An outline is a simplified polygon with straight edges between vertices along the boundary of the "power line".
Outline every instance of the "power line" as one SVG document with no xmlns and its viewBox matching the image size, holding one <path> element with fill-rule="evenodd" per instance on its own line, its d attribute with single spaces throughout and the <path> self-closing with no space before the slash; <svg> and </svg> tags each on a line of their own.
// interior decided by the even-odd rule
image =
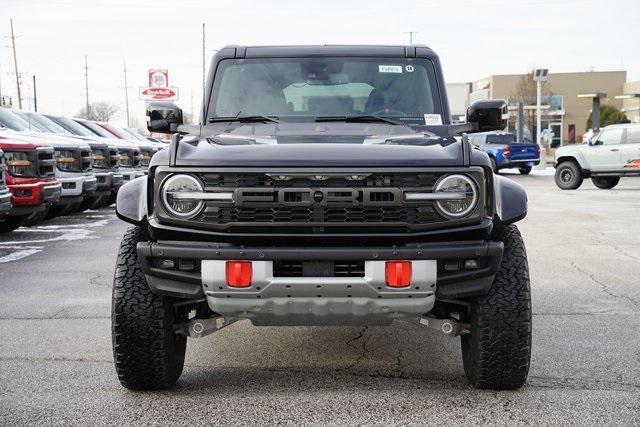
<svg viewBox="0 0 640 427">
<path fill-rule="evenodd" d="M 22 103 L 20 83 L 20 79 L 18 71 L 17 58 L 15 40 L 13 24 L 13 19 L 10 19 L 11 35 L 13 55 L 14 62 L 14 66 L 16 77 L 16 82 L 18 102 L 19 109 L 22 109 Z"/>
</svg>

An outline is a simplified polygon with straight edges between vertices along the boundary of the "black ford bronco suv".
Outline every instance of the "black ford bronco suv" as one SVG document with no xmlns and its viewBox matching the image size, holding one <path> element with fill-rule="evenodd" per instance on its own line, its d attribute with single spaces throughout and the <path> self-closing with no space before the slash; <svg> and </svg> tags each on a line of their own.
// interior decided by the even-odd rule
<svg viewBox="0 0 640 427">
<path fill-rule="evenodd" d="M 523 187 L 492 172 L 490 159 L 466 140 L 469 133 L 504 129 L 508 116 L 504 100 L 480 100 L 468 108 L 467 124 L 452 124 L 439 57 L 426 46 L 299 46 L 253 47 L 228 46 L 218 51 L 211 63 L 199 125 L 182 125 L 182 112 L 172 103 L 152 103 L 147 106 L 151 132 L 174 133 L 169 147 L 153 156 L 148 175 L 124 184 L 117 196 L 117 216 L 133 225 L 124 236 L 118 256 L 113 289 L 112 329 L 115 364 L 121 384 L 130 389 L 162 389 L 175 384 L 183 369 L 187 337 L 202 337 L 243 318 L 257 325 L 389 325 L 395 320 L 414 322 L 450 336 L 460 336 L 465 373 L 472 384 L 480 388 L 515 389 L 526 383 L 531 351 L 531 304 L 528 266 L 523 240 L 514 223 L 527 215 L 527 198 Z"/>
</svg>

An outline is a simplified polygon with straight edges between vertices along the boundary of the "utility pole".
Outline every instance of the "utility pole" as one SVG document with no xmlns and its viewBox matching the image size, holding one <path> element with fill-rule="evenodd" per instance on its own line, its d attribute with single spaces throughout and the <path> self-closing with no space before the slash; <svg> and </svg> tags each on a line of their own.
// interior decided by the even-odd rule
<svg viewBox="0 0 640 427">
<path fill-rule="evenodd" d="M 37 76 L 33 75 L 33 93 L 34 107 L 34 111 L 36 112 L 38 111 L 37 104 L 37 96 L 36 81 L 36 77 Z"/>
<path fill-rule="evenodd" d="M 130 127 L 130 118 L 129 109 L 128 90 L 127 77 L 126 60 L 123 60 L 124 75 L 125 95 L 126 114 L 127 122 L 127 127 Z"/>
<path fill-rule="evenodd" d="M 22 109 L 22 102 L 20 84 L 17 61 L 16 49 L 14 31 L 13 25 L 13 21 L 11 18 L 10 21 L 11 35 L 14 65 L 15 72 L 16 78 L 16 82 L 18 102 L 19 109 Z"/>
<path fill-rule="evenodd" d="M 205 23 L 203 23 L 202 26 L 202 91 L 203 95 L 202 99 L 204 104 L 205 94 L 205 42 Z"/>
<path fill-rule="evenodd" d="M 85 53 L 85 67 L 84 65 L 85 73 L 85 84 L 86 104 L 86 113 L 87 119 L 91 120 L 90 108 L 89 99 L 88 78 L 88 69 L 87 60 L 87 56 Z"/>
<path fill-rule="evenodd" d="M 409 45 L 413 45 L 413 34 L 418 33 L 415 31 L 407 31 L 409 32 L 404 32 L 404 34 L 408 34 L 409 36 Z"/>
</svg>

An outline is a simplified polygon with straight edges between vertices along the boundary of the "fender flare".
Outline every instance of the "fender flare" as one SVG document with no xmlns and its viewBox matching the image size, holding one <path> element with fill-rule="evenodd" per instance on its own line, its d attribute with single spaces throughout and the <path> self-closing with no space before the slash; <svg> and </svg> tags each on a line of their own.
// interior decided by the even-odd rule
<svg viewBox="0 0 640 427">
<path fill-rule="evenodd" d="M 140 225 L 147 217 L 147 177 L 143 176 L 135 179 L 125 184 L 118 190 L 116 202 L 116 213 L 117 217 L 126 222 L 136 225 Z"/>
<path fill-rule="evenodd" d="M 526 217 L 527 213 L 528 200 L 525 188 L 521 185 L 510 179 L 493 173 L 495 196 L 495 211 L 498 221 L 503 225 L 507 225 L 518 221 Z"/>
</svg>

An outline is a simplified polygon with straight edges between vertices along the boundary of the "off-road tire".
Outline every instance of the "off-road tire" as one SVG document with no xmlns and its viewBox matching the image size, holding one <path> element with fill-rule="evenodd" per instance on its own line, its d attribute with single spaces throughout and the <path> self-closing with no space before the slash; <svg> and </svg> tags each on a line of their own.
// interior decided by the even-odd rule
<svg viewBox="0 0 640 427">
<path fill-rule="evenodd" d="M 470 333 L 462 335 L 461 339 L 464 369 L 470 383 L 479 388 L 486 389 L 507 390 L 520 388 L 525 384 L 529 369 L 531 352 L 531 328 L 532 316 L 529 274 L 526 250 L 520 233 L 515 225 L 510 225 L 505 228 L 497 230 L 494 235 L 494 240 L 502 241 L 505 247 L 501 264 L 488 294 L 472 300 L 466 320 L 470 325 Z"/>
<path fill-rule="evenodd" d="M 574 190 L 580 187 L 583 182 L 583 175 L 578 165 L 573 161 L 565 161 L 558 165 L 555 172 L 555 182 L 560 189 L 567 190 Z"/>
<path fill-rule="evenodd" d="M 614 187 L 619 183 L 620 177 L 592 177 L 592 181 L 595 186 L 600 189 L 610 189 Z"/>
<path fill-rule="evenodd" d="M 533 167 L 529 166 L 518 167 L 520 174 L 525 175 L 531 174 L 530 173 Z"/>
<path fill-rule="evenodd" d="M 152 390 L 169 388 L 176 383 L 183 370 L 186 345 L 186 336 L 174 334 L 174 311 L 171 300 L 167 297 L 157 295 L 151 292 L 138 261 L 136 246 L 139 241 L 146 239 L 146 231 L 139 227 L 130 227 L 123 238 L 118 255 L 115 273 L 112 300 L 112 340 L 115 365 L 119 380 L 124 387 L 135 390 Z"/>
<path fill-rule="evenodd" d="M 0 233 L 7 233 L 13 231 L 21 226 L 25 216 L 8 216 L 4 220 L 0 222 Z"/>
</svg>

